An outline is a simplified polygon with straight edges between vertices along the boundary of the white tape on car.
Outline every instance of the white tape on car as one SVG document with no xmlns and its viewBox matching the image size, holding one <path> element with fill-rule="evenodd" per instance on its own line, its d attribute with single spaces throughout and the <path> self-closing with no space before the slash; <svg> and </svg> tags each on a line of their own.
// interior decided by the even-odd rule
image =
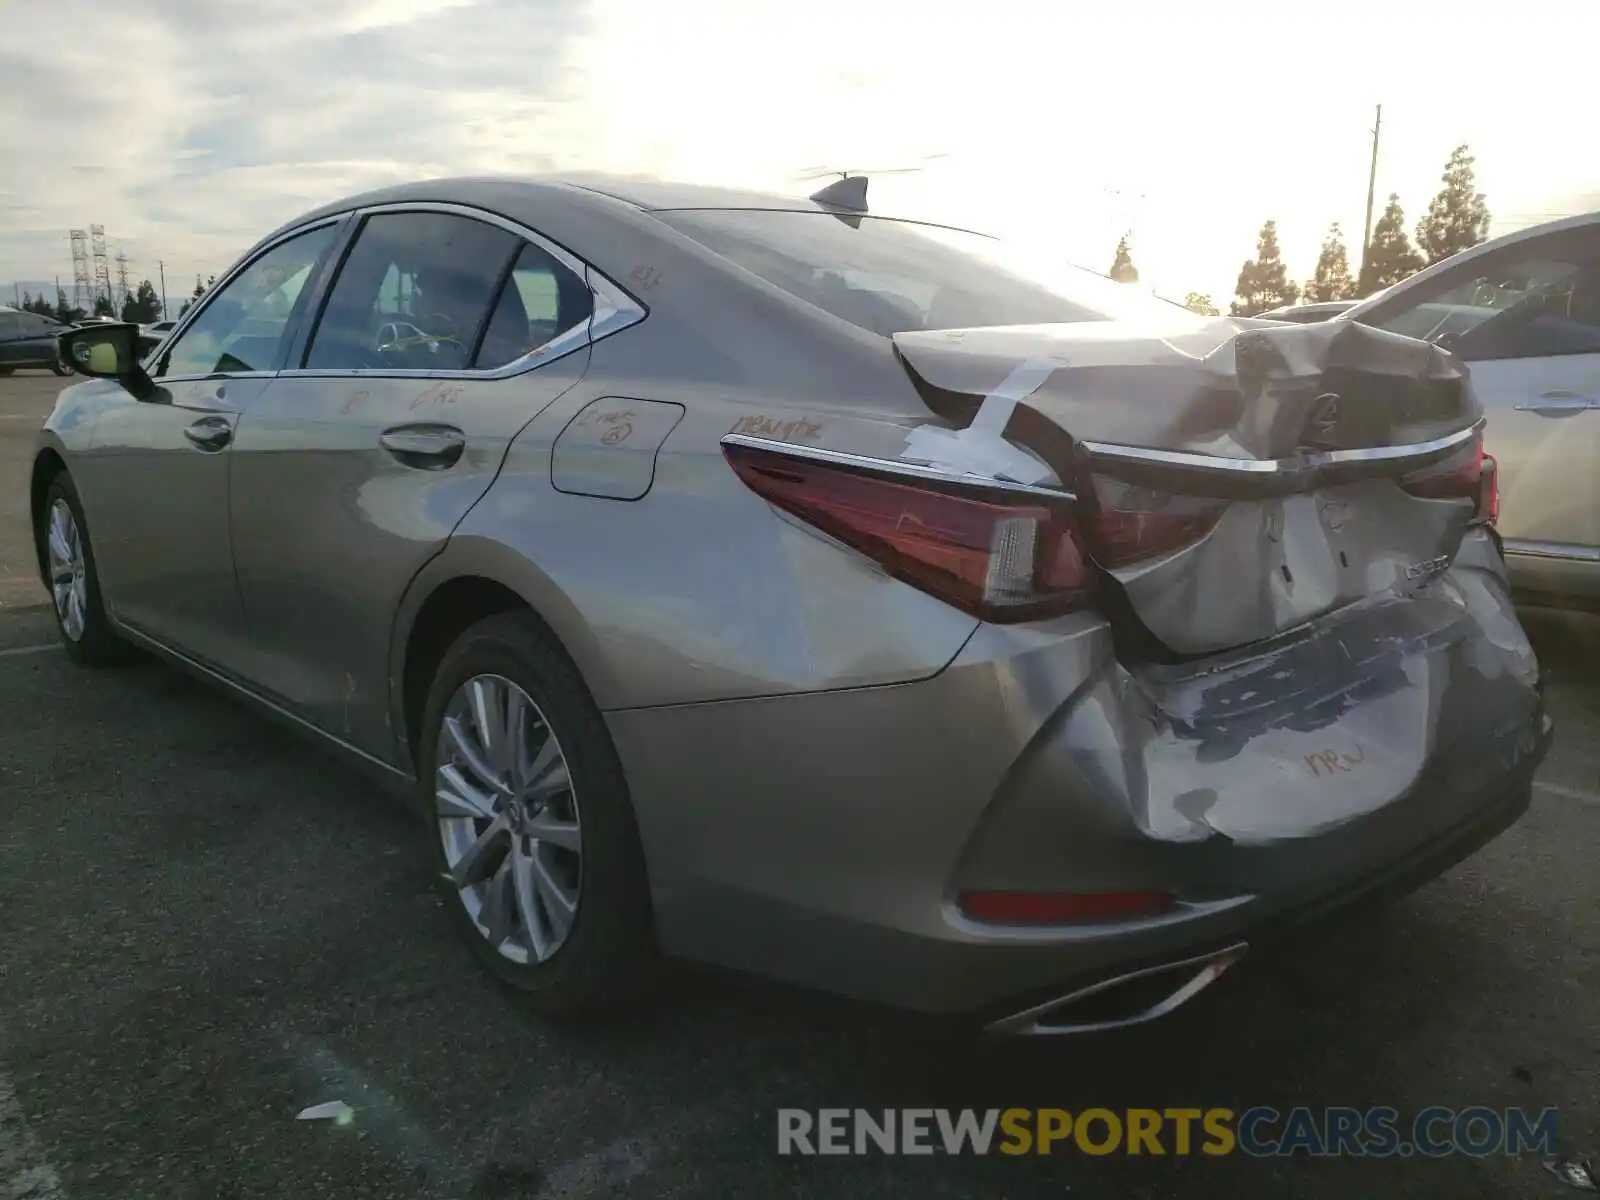
<svg viewBox="0 0 1600 1200">
<path fill-rule="evenodd" d="M 918 427 L 909 434 L 901 457 L 925 462 L 936 467 L 989 478 L 1000 478 L 1032 485 L 1052 477 L 1052 470 L 1004 438 L 1004 431 L 1018 403 L 1035 392 L 1066 360 L 1053 357 L 1033 357 L 1019 364 L 994 391 L 984 398 L 971 424 L 962 430 L 949 430 L 931 426 Z"/>
</svg>

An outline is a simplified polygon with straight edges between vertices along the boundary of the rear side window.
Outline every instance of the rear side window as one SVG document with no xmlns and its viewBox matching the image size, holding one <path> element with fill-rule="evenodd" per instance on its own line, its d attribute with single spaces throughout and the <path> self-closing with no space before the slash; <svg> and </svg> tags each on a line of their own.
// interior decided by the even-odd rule
<svg viewBox="0 0 1600 1200">
<path fill-rule="evenodd" d="M 487 370 L 504 366 L 528 354 L 591 318 L 593 310 L 593 296 L 586 283 L 537 245 L 525 244 L 502 291 L 472 366 Z"/>
<path fill-rule="evenodd" d="M 20 331 L 20 323 L 19 314 L 12 312 L 0 312 L 0 338 L 16 336 Z"/>
<path fill-rule="evenodd" d="M 457 370 L 466 368 L 521 239 L 502 228 L 445 212 L 380 213 L 367 218 L 337 277 L 308 351 L 305 366 L 312 369 L 413 370 Z"/>
<path fill-rule="evenodd" d="M 1152 318 L 1167 324 L 1193 319 L 1183 309 L 1096 274 L 1069 266 L 1053 267 L 1044 255 L 1032 255 L 982 235 L 884 218 L 866 217 L 846 221 L 820 211 L 681 210 L 656 212 L 659 219 L 749 272 L 839 318 L 883 335 L 915 330 Z"/>
</svg>

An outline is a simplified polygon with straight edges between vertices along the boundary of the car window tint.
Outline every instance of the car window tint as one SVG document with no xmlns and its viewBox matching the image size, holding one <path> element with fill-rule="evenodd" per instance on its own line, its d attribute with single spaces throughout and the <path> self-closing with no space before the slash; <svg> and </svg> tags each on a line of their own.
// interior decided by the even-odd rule
<svg viewBox="0 0 1600 1200">
<path fill-rule="evenodd" d="M 513 234 L 484 222 L 444 213 L 380 213 L 366 220 L 336 280 L 310 346 L 305 366 L 312 369 L 453 370 L 465 368 L 518 240 Z"/>
<path fill-rule="evenodd" d="M 1390 331 L 1442 344 L 1467 362 L 1600 352 L 1600 237 L 1586 234 L 1531 243 L 1446 275 L 1399 306 L 1380 313 L 1372 323 Z"/>
<path fill-rule="evenodd" d="M 528 354 L 590 318 L 593 310 L 593 295 L 585 282 L 537 245 L 525 244 L 501 293 L 473 366 L 486 369 L 503 366 Z"/>
<path fill-rule="evenodd" d="M 335 226 L 329 225 L 297 235 L 263 254 L 206 300 L 194 320 L 160 357 L 157 374 L 164 377 L 277 370 L 284 335 L 296 303 L 319 258 L 335 236 Z"/>
<path fill-rule="evenodd" d="M 0 337 L 9 337 L 17 335 L 20 331 L 19 313 L 11 312 L 0 312 Z"/>
</svg>

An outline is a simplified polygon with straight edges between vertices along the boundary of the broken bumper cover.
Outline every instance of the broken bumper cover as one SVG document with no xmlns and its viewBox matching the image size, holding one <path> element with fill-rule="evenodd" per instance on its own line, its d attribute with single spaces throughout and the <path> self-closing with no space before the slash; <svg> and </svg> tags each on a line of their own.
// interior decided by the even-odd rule
<svg viewBox="0 0 1600 1200">
<path fill-rule="evenodd" d="M 1333 893 L 1241 925 L 1230 939 L 1216 945 L 1195 946 L 1187 955 L 1124 963 L 1114 974 L 1092 979 L 1070 980 L 1030 998 L 996 1006 L 982 1021 L 986 1032 L 1002 1036 L 1055 1035 L 1091 1033 L 1142 1024 L 1171 1013 L 1195 997 L 1248 956 L 1253 960 L 1275 952 L 1291 951 L 1340 920 L 1399 898 L 1430 882 L 1498 837 L 1527 811 L 1531 798 L 1531 769 L 1527 779 L 1439 840 L 1378 872 Z"/>
<path fill-rule="evenodd" d="M 1133 672 L 1117 659 L 1108 623 L 1090 613 L 1024 626 L 983 626 L 943 674 L 918 684 L 606 714 L 627 771 L 648 859 L 660 942 L 669 953 L 908 1009 L 999 1020 L 1082 987 L 1261 939 L 1299 915 L 1340 909 L 1401 874 L 1418 884 L 1457 861 L 1518 816 L 1550 738 L 1534 656 L 1516 621 L 1490 539 L 1474 536 L 1449 572 L 1421 594 L 1361 608 L 1232 661 Z M 954 901 L 964 892 L 1170 892 L 1176 904 L 1158 915 L 1066 925 L 998 925 L 971 920 Z"/>
</svg>

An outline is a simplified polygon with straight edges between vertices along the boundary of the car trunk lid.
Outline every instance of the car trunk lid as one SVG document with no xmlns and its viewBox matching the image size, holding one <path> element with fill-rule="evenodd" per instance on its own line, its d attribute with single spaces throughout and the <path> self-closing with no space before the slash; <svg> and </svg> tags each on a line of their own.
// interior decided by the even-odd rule
<svg viewBox="0 0 1600 1200">
<path fill-rule="evenodd" d="M 1003 446 L 987 460 L 996 474 L 1017 476 L 1016 446 L 1031 452 L 1080 497 L 1087 543 L 1104 576 L 1106 607 L 1138 631 L 1152 657 L 1194 657 L 1258 642 L 1377 595 L 1415 592 L 1447 567 L 1479 509 L 1482 416 L 1464 369 L 1450 354 L 1426 343 L 1342 321 L 1313 325 L 1175 319 L 1171 328 L 1107 323 L 903 333 L 893 339 L 901 363 L 930 409 L 971 432 L 916 431 L 905 455 L 981 473 L 985 438 Z"/>
</svg>

